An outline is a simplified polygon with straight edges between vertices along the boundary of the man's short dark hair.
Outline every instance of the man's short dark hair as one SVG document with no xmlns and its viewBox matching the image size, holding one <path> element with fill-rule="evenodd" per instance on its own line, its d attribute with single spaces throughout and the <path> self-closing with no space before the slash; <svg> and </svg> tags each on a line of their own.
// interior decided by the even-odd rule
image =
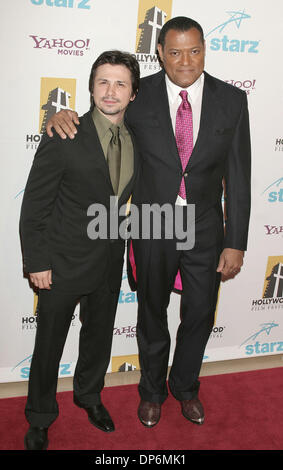
<svg viewBox="0 0 283 470">
<path fill-rule="evenodd" d="M 187 17 L 180 16 L 171 19 L 166 22 L 163 26 L 161 30 L 159 35 L 158 42 L 162 47 L 162 49 L 164 49 L 165 39 L 165 37 L 168 31 L 172 29 L 177 31 L 181 31 L 183 32 L 187 31 L 192 28 L 196 28 L 200 33 L 202 42 L 204 42 L 204 37 L 203 30 L 200 24 L 196 22 L 196 21 L 192 19 Z"/>
<path fill-rule="evenodd" d="M 140 71 L 139 64 L 135 57 L 129 53 L 116 50 L 112 50 L 103 52 L 96 60 L 93 65 L 90 74 L 89 81 L 90 101 L 91 105 L 90 109 L 93 110 L 94 106 L 95 106 L 92 94 L 93 92 L 93 88 L 94 80 L 97 68 L 102 65 L 106 64 L 117 65 L 123 65 L 128 68 L 131 74 L 132 90 L 132 96 L 137 94 L 139 86 L 140 75 Z"/>
</svg>

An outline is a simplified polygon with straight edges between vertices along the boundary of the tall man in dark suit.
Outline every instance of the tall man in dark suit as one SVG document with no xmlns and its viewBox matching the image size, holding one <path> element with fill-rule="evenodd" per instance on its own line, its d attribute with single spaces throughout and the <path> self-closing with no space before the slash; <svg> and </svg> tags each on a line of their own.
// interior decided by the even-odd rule
<svg viewBox="0 0 283 470">
<path fill-rule="evenodd" d="M 114 431 L 114 424 L 108 412 L 101 402 L 100 393 L 104 385 L 104 378 L 110 358 L 114 321 L 121 282 L 124 257 L 124 242 L 122 238 L 116 239 L 109 234 L 111 211 L 113 216 L 114 207 L 113 198 L 122 221 L 126 217 L 125 209 L 132 190 L 137 171 L 137 152 L 129 130 L 124 121 L 124 114 L 129 102 L 134 100 L 139 84 L 139 66 L 136 60 L 129 54 L 118 51 L 109 51 L 100 55 L 93 65 L 90 76 L 89 86 L 91 98 L 91 110 L 81 117 L 76 140 L 51 139 L 45 134 L 36 153 L 25 190 L 20 220 L 25 272 L 29 273 L 31 281 L 39 290 L 38 324 L 30 374 L 28 398 L 25 411 L 30 427 L 25 438 L 25 448 L 33 450 L 46 448 L 48 444 L 48 428 L 58 415 L 58 406 L 56 400 L 56 390 L 59 364 L 73 313 L 77 304 L 83 296 L 87 305 L 80 332 L 79 355 L 74 376 L 74 403 L 87 411 L 90 423 L 105 432 Z M 90 227 L 91 220 L 88 213 L 93 204 L 105 209 L 106 220 L 102 220 L 98 238 Z"/>
<path fill-rule="evenodd" d="M 198 378 L 203 356 L 213 323 L 221 274 L 228 276 L 237 274 L 242 266 L 247 243 L 250 208 L 250 142 L 249 123 L 246 93 L 213 77 L 204 71 L 205 45 L 202 27 L 196 22 L 186 17 L 178 17 L 167 21 L 160 32 L 158 50 L 164 70 L 141 80 L 138 97 L 126 114 L 126 118 L 135 136 L 142 160 L 142 169 L 134 190 L 133 201 L 139 208 L 143 204 L 170 204 L 175 210 L 182 210 L 185 222 L 188 205 L 195 205 L 195 244 L 191 250 L 178 250 L 176 237 L 172 239 L 133 240 L 133 249 L 136 266 L 136 279 L 129 278 L 131 285 L 137 279 L 138 303 L 137 335 L 141 368 L 139 418 L 146 427 L 157 425 L 161 415 L 161 406 L 168 394 L 166 382 L 170 344 L 170 338 L 167 322 L 167 309 L 177 273 L 180 273 L 182 283 L 181 306 L 181 319 L 177 334 L 175 351 L 168 381 L 171 392 L 180 403 L 183 416 L 197 425 L 204 423 L 204 409 L 198 397 L 199 385 Z M 73 127 L 68 117 L 70 113 L 66 111 L 55 117 L 47 128 L 49 133 L 51 124 L 62 137 L 65 133 L 74 138 Z M 224 234 L 222 205 L 223 183 L 225 181 L 227 218 Z M 162 223 L 164 229 L 166 220 L 165 216 Z"/>
</svg>

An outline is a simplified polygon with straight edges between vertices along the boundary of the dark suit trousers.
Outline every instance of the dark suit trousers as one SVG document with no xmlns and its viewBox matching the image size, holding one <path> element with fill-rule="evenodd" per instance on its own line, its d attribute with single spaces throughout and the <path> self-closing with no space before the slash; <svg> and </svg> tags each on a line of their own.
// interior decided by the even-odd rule
<svg viewBox="0 0 283 470">
<path fill-rule="evenodd" d="M 192 399 L 197 395 L 199 387 L 198 378 L 205 348 L 213 326 L 215 311 L 220 280 L 220 274 L 216 272 L 220 254 L 223 247 L 223 224 L 214 207 L 196 226 L 196 241 L 193 249 L 181 251 L 176 250 L 176 240 L 134 240 L 134 245 L 137 269 L 137 286 L 139 306 L 138 313 L 137 336 L 141 369 L 141 378 L 139 386 L 140 395 L 143 400 L 161 403 L 165 400 L 168 394 L 166 382 L 170 347 L 170 337 L 167 320 L 167 309 L 178 269 L 180 269 L 183 290 L 181 295 L 180 314 L 180 322 L 177 334 L 175 351 L 168 381 L 171 392 L 177 400 Z"/>
<path fill-rule="evenodd" d="M 28 397 L 25 412 L 28 421 L 32 426 L 47 427 L 58 417 L 58 405 L 56 400 L 57 380 L 60 361 L 70 325 L 75 308 L 81 297 L 77 294 L 67 293 L 61 291 L 52 286 L 51 290 L 40 290 L 39 297 L 39 302 L 37 330 L 30 372 Z M 110 359 L 114 323 L 119 291 L 112 292 L 105 281 L 94 292 L 82 297 L 83 306 L 81 318 L 82 324 L 80 331 L 79 348 L 79 353 L 74 376 L 74 394 L 85 407 L 100 403 L 100 393 L 104 385 L 104 378 Z"/>
</svg>

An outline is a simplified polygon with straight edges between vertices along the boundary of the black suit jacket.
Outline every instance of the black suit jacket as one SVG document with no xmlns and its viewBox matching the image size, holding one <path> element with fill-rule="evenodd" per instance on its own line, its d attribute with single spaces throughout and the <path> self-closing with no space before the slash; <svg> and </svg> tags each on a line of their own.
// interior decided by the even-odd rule
<svg viewBox="0 0 283 470">
<path fill-rule="evenodd" d="M 219 222 L 223 223 L 221 198 L 223 191 L 223 180 L 225 180 L 226 192 L 226 221 L 224 247 L 246 250 L 250 210 L 250 181 L 251 159 L 249 122 L 246 93 L 237 88 L 211 76 L 205 72 L 205 76 L 203 94 L 199 134 L 185 172 L 185 181 L 188 203 L 195 204 L 196 222 L 206 214 L 211 208 L 215 208 L 219 218 Z M 137 204 L 146 203 L 150 204 L 157 203 L 161 205 L 168 203 L 175 204 L 183 173 L 171 122 L 164 70 L 142 79 L 138 95 L 128 108 L 126 119 L 134 134 L 140 152 L 142 168 L 135 186 L 133 201 Z"/>
<path fill-rule="evenodd" d="M 110 196 L 114 196 L 107 163 L 90 112 L 80 117 L 80 124 L 77 128 L 78 132 L 74 140 L 69 139 L 63 140 L 56 134 L 51 139 L 45 133 L 36 153 L 25 190 L 21 211 L 20 224 L 25 272 L 36 272 L 52 269 L 52 283 L 67 291 L 85 293 L 93 291 L 102 278 L 107 277 L 111 288 L 116 289 L 120 286 L 124 252 L 124 241 L 107 238 L 93 240 L 88 237 L 87 228 L 93 217 L 87 215 L 88 207 L 95 203 L 105 208 L 108 216 L 110 212 Z M 119 199 L 118 209 L 127 202 L 131 194 L 138 167 L 137 152 L 134 143 L 134 173 Z M 107 221 L 109 227 L 109 217 Z"/>
</svg>

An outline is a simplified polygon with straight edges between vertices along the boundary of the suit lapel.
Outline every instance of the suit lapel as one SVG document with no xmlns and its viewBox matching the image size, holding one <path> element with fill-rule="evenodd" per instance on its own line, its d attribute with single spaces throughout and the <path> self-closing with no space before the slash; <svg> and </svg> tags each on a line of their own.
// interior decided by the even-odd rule
<svg viewBox="0 0 283 470">
<path fill-rule="evenodd" d="M 220 104 L 220 103 L 217 97 L 217 89 L 215 79 L 204 71 L 205 77 L 203 91 L 202 103 L 199 130 L 197 139 L 194 146 L 193 150 L 187 166 L 188 170 L 196 162 L 200 159 L 202 154 L 206 154 L 205 149 L 207 150 L 207 140 L 209 133 L 210 135 L 217 126 Z"/>
<path fill-rule="evenodd" d="M 137 150 L 135 141 L 131 130 L 125 122 L 125 125 L 131 137 L 133 146 L 133 173 L 129 181 L 123 190 L 119 197 L 119 204 L 123 202 L 123 198 L 126 192 L 128 191 L 130 185 L 131 186 L 132 185 L 137 173 L 139 161 L 138 163 L 138 152 Z"/>
<path fill-rule="evenodd" d="M 210 129 L 213 125 L 215 114 L 216 105 L 214 96 L 214 92 L 212 84 L 210 81 L 210 77 L 205 72 L 201 110 L 199 130 L 198 134 L 197 139 L 194 146 L 193 151 L 189 160 L 187 168 L 190 168 L 194 163 L 202 149 L 203 145 L 206 145 L 206 139 Z"/>
<path fill-rule="evenodd" d="M 163 70 L 157 74 L 155 78 L 154 85 L 152 88 L 152 97 L 153 109 L 155 109 L 158 121 L 162 130 L 163 139 L 167 139 L 168 146 L 168 150 L 167 155 L 174 158 L 181 169 L 181 164 L 176 144 L 170 113 L 168 97 L 165 79 L 165 74 Z"/>
</svg>

